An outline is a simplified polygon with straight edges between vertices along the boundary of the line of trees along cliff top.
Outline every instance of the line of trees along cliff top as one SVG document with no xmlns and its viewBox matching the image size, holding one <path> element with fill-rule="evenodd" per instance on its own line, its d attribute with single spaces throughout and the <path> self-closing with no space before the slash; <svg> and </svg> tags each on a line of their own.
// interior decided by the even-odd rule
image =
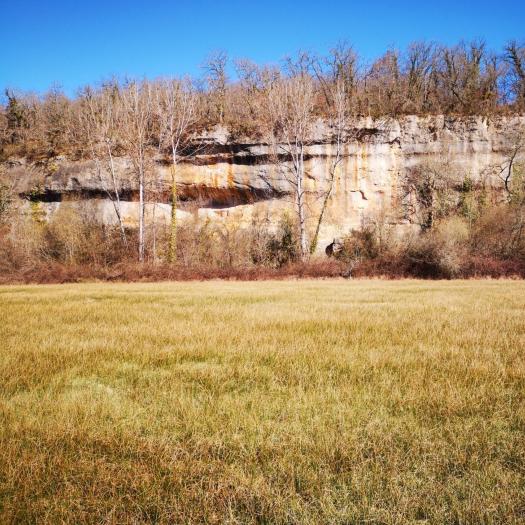
<svg viewBox="0 0 525 525">
<path fill-rule="evenodd" d="M 424 42 L 413 43 L 404 51 L 390 50 L 371 63 L 365 63 L 351 46 L 340 43 L 324 57 L 304 52 L 285 60 L 278 66 L 258 65 L 248 60 L 232 60 L 222 51 L 210 55 L 203 65 L 201 78 L 179 80 L 179 89 L 191 93 L 192 119 L 185 132 L 208 128 L 220 123 L 228 128 L 233 137 L 262 138 L 275 121 L 268 117 L 271 113 L 269 93 L 276 84 L 301 81 L 312 91 L 309 110 L 313 117 L 330 118 L 335 84 L 343 90 L 350 116 L 399 116 L 413 114 L 483 115 L 521 113 L 525 111 L 525 45 L 512 40 L 499 52 L 490 51 L 482 40 L 450 47 Z M 25 155 L 30 157 L 51 156 L 65 153 L 85 156 L 89 152 L 91 139 L 84 125 L 85 114 L 93 111 L 91 100 L 98 97 L 100 106 L 114 105 L 115 99 L 126 99 L 125 93 L 138 84 L 149 108 L 145 108 L 150 120 L 146 129 L 148 145 L 163 146 L 161 138 L 162 119 L 167 118 L 159 101 L 170 109 L 163 91 L 169 82 L 165 80 L 119 81 L 113 80 L 80 89 L 76 97 L 70 99 L 59 89 L 53 88 L 46 94 L 38 95 L 6 89 L 0 108 L 0 144 L 2 156 Z M 228 71 L 235 71 L 235 81 L 229 78 Z M 123 118 L 126 112 L 121 112 L 111 118 Z M 143 108 L 141 102 L 134 109 Z M 155 104 L 160 112 L 152 109 Z"/>
</svg>

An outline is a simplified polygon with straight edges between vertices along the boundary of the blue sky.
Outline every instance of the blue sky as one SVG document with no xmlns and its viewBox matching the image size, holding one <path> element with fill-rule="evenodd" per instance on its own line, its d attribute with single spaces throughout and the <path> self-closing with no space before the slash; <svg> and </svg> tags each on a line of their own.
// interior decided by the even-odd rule
<svg viewBox="0 0 525 525">
<path fill-rule="evenodd" d="M 42 91 L 57 83 L 72 95 L 79 86 L 113 76 L 149 76 L 199 74 L 201 64 L 208 53 L 215 49 L 225 50 L 233 57 L 248 57 L 258 62 L 277 62 L 286 55 L 301 49 L 323 52 L 342 39 L 352 43 L 365 59 L 370 59 L 392 46 L 402 47 L 417 38 L 453 44 L 461 39 L 485 38 L 490 47 L 498 49 L 509 39 L 525 40 L 525 0 L 454 0 L 389 1 L 381 0 L 305 0 L 293 2 L 288 0 L 247 1 L 193 0 L 124 1 L 120 0 L 0 0 L 1 25 L 0 36 L 0 88 L 7 86 L 20 89 Z"/>
</svg>

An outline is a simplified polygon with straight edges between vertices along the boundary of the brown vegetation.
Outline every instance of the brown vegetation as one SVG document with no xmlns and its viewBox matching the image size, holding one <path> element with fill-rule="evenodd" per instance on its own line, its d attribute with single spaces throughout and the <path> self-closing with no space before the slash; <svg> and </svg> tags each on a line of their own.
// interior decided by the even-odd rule
<svg viewBox="0 0 525 525">
<path fill-rule="evenodd" d="M 14 154 L 37 159 L 62 154 L 90 156 L 92 134 L 80 123 L 85 122 L 86 110 L 92 114 L 96 106 L 108 128 L 113 118 L 121 148 L 126 137 L 139 123 L 129 119 L 129 110 L 140 109 L 142 117 L 148 117 L 143 133 L 148 146 L 166 148 L 166 153 L 171 154 L 171 143 L 162 132 L 167 130 L 179 102 L 178 95 L 182 94 L 188 103 L 188 91 L 196 99 L 186 125 L 192 128 L 207 128 L 223 123 L 235 135 L 259 137 L 267 133 L 268 123 L 278 125 L 281 119 L 272 119 L 272 94 L 286 90 L 300 89 L 303 95 L 308 84 L 308 110 L 317 116 L 328 119 L 333 115 L 334 85 L 344 92 L 350 114 L 358 116 L 397 116 L 413 114 L 485 115 L 525 111 L 525 45 L 511 41 L 500 54 L 489 51 L 482 40 L 450 47 L 422 42 L 413 43 L 405 51 L 391 50 L 367 65 L 349 45 L 339 43 L 326 57 L 300 52 L 296 58 L 285 60 L 282 66 L 258 65 L 244 59 L 230 62 L 225 53 L 214 53 L 204 65 L 204 79 L 121 81 L 112 80 L 81 89 L 77 97 L 71 99 L 55 87 L 43 96 L 7 89 L 0 110 L 0 147 L 2 158 Z M 231 64 L 236 71 L 236 79 L 232 82 L 226 73 Z M 286 99 L 280 96 L 275 102 L 283 105 Z M 172 127 L 169 135 L 176 136 L 176 129 Z"/>
<path fill-rule="evenodd" d="M 455 278 L 525 276 L 525 233 L 524 229 L 525 209 L 523 201 L 519 205 L 505 204 L 488 207 L 474 222 L 460 212 L 449 213 L 430 229 L 425 223 L 423 231 L 413 231 L 401 236 L 395 234 L 392 228 L 380 219 L 367 221 L 360 230 L 354 231 L 343 239 L 335 254 L 337 259 L 346 263 L 348 275 L 359 276 L 381 275 L 395 277 L 442 278 L 448 279 Z"/>
<path fill-rule="evenodd" d="M 407 172 L 400 188 L 401 209 L 391 210 L 395 221 L 416 227 L 403 235 L 389 236 L 384 218 L 367 217 L 360 230 L 339 242 L 338 261 L 320 262 L 310 256 L 316 251 L 321 226 L 345 142 L 356 140 L 349 122 L 360 116 L 395 116 L 410 114 L 484 115 L 525 112 L 524 46 L 512 41 L 499 56 L 487 50 L 483 41 L 449 47 L 414 42 L 404 53 L 393 50 L 366 66 L 351 47 L 340 44 L 324 58 L 305 53 L 284 61 L 282 67 L 260 66 L 246 60 L 235 61 L 237 80 L 228 80 L 228 56 L 216 52 L 206 61 L 204 82 L 182 79 L 111 81 L 83 88 L 73 100 L 55 88 L 43 96 L 6 91 L 5 104 L 0 107 L 0 161 L 21 155 L 52 173 L 56 156 L 64 155 L 71 159 L 91 159 L 100 174 L 101 191 L 113 202 L 117 227 L 106 225 L 80 208 L 78 213 L 59 211 L 48 221 L 41 216 L 37 202 L 31 202 L 31 213 L 19 214 L 12 182 L 0 174 L 0 223 L 1 281 L 56 281 L 89 278 L 149 279 L 226 277 L 247 278 L 283 275 L 371 275 L 441 277 L 524 275 L 524 168 L 525 132 L 509 136 L 505 163 L 492 169 L 501 180 L 500 198 L 490 199 L 482 179 L 475 182 L 446 163 L 420 165 Z M 270 145 L 271 161 L 279 164 L 294 203 L 294 217 L 284 217 L 278 232 L 256 223 L 251 229 L 233 230 L 205 224 L 177 225 L 178 199 L 177 172 L 180 161 L 193 157 L 206 145 L 193 141 L 197 133 L 218 124 L 226 126 L 232 136 L 256 137 Z M 329 176 L 316 217 L 305 203 L 305 149 L 313 140 L 315 123 L 321 117 L 331 130 L 335 153 L 329 164 Z M 138 230 L 126 228 L 122 219 L 123 182 L 113 164 L 116 156 L 129 159 L 140 206 Z M 170 227 L 147 223 L 144 204 L 162 199 L 173 203 Z M 160 161 L 171 165 L 171 188 L 162 187 L 153 164 Z"/>
<path fill-rule="evenodd" d="M 151 257 L 152 243 L 147 244 L 145 264 L 136 261 L 137 231 L 127 231 L 128 245 L 123 245 L 118 226 L 109 227 L 81 214 L 58 212 L 51 221 L 40 223 L 37 228 L 23 221 L 0 232 L 0 283 L 57 283 L 93 280 L 122 281 L 197 280 L 218 279 L 255 280 L 291 278 L 375 277 L 392 278 L 435 278 L 525 277 L 525 215 L 523 206 L 500 205 L 491 207 L 477 220 L 470 223 L 466 218 L 455 213 L 440 221 L 431 229 L 423 232 L 411 231 L 399 235 L 383 218 L 367 220 L 362 227 L 341 240 L 333 258 L 314 256 L 302 262 L 299 241 L 294 223 L 286 219 L 276 233 L 256 227 L 229 231 L 211 225 L 179 227 L 177 240 L 179 257 L 176 263 L 169 262 L 169 226 L 157 232 L 157 259 Z"/>
</svg>

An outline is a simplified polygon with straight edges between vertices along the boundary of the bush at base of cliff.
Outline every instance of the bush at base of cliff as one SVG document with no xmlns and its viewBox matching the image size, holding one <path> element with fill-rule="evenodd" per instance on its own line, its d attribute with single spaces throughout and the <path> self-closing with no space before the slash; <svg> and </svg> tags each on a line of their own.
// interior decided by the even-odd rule
<svg viewBox="0 0 525 525">
<path fill-rule="evenodd" d="M 286 215 L 281 218 L 278 231 L 269 237 L 266 247 L 266 259 L 265 263 L 272 267 L 280 268 L 287 264 L 298 260 L 299 254 L 299 248 L 295 225 L 288 215 Z"/>
<path fill-rule="evenodd" d="M 485 277 L 525 276 L 525 209 L 523 205 L 506 204 L 490 208 L 474 223 L 461 216 L 452 216 L 437 223 L 432 229 L 418 233 L 410 232 L 399 238 L 391 237 L 381 238 L 378 229 L 366 223 L 361 229 L 352 232 L 341 241 L 341 249 L 335 256 L 351 269 L 351 275 L 356 277 L 381 276 L 392 278 L 407 277 L 438 279 Z"/>
</svg>

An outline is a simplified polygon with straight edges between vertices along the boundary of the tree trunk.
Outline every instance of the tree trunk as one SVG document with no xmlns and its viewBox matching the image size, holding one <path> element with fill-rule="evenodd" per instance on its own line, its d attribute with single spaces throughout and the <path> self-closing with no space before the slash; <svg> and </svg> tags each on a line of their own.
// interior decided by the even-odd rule
<svg viewBox="0 0 525 525">
<path fill-rule="evenodd" d="M 154 265 L 157 261 L 156 240 L 157 233 L 156 222 L 156 208 L 157 204 L 155 199 L 152 208 L 152 215 L 151 219 L 152 225 L 152 236 L 151 255 L 151 259 Z"/>
<path fill-rule="evenodd" d="M 303 146 L 301 145 L 298 165 L 297 182 L 297 208 L 299 220 L 300 236 L 301 258 L 302 262 L 307 261 L 309 254 L 306 228 L 304 194 L 303 186 L 304 180 L 304 157 Z"/>
<path fill-rule="evenodd" d="M 144 176 L 142 172 L 139 176 L 139 239 L 138 248 L 139 262 L 144 262 L 145 254 L 145 246 L 144 223 L 145 213 L 144 190 Z"/>
<path fill-rule="evenodd" d="M 117 217 L 121 234 L 121 237 L 124 244 L 127 248 L 127 239 L 123 222 L 121 210 L 121 205 L 120 200 L 119 189 L 116 178 L 111 147 L 107 144 L 108 153 L 110 169 L 112 180 L 115 199 L 113 202 L 114 207 Z"/>
<path fill-rule="evenodd" d="M 121 233 L 121 237 L 125 245 L 127 246 L 127 240 L 124 226 L 122 218 L 119 190 L 116 179 L 114 167 L 112 153 L 108 144 L 108 151 L 110 163 L 110 169 L 112 178 L 113 188 L 115 196 L 114 206 L 115 210 L 118 220 Z"/>
<path fill-rule="evenodd" d="M 171 197 L 172 203 L 171 211 L 170 234 L 169 244 L 168 259 L 168 263 L 175 263 L 177 259 L 177 200 L 178 196 L 177 193 L 176 168 L 174 164 L 172 167 L 172 184 L 171 189 L 172 193 Z"/>
<path fill-rule="evenodd" d="M 310 247 L 310 254 L 312 254 L 316 251 L 318 243 L 319 234 L 324 215 L 328 205 L 329 200 L 333 190 L 334 183 L 336 172 L 340 160 L 339 147 L 338 149 L 337 158 L 330 173 L 329 184 L 328 188 L 324 196 L 314 235 Z"/>
<path fill-rule="evenodd" d="M 317 223 L 315 231 L 310 247 L 310 254 L 314 254 L 317 248 L 319 236 L 320 228 L 323 220 L 324 214 L 328 204 L 329 199 L 331 192 L 331 187 L 326 193 L 324 197 L 321 209 Z"/>
</svg>

